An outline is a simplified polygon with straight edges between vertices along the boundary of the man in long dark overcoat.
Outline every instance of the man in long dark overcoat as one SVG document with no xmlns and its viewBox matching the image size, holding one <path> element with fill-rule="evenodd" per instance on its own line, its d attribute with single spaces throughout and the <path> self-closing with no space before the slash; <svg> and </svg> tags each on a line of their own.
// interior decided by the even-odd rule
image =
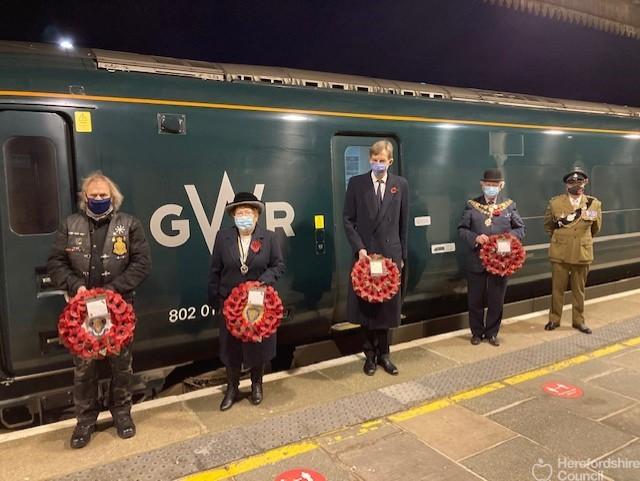
<svg viewBox="0 0 640 481">
<path fill-rule="evenodd" d="M 351 178 L 348 183 L 343 214 L 344 228 L 352 249 L 354 262 L 371 254 L 379 254 L 394 261 L 401 272 L 407 260 L 408 210 L 408 184 L 406 179 L 388 172 L 388 168 L 393 162 L 393 146 L 388 140 L 382 140 L 373 144 L 370 149 L 370 157 L 371 171 Z M 356 296 L 349 278 L 349 293 L 347 301 L 347 313 L 350 321 L 359 324 L 364 328 L 365 339 L 363 348 L 366 358 L 363 371 L 368 375 L 373 375 L 378 364 L 387 372 L 394 375 L 398 374 L 398 368 L 390 361 L 389 350 L 389 329 L 399 326 L 401 313 L 401 289 L 391 300 L 381 303 L 370 303 Z"/>
</svg>

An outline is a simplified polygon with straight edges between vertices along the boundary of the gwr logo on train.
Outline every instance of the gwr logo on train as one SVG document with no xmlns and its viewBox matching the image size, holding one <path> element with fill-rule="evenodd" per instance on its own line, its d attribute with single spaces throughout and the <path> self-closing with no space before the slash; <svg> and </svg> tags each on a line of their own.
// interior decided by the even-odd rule
<svg viewBox="0 0 640 481">
<path fill-rule="evenodd" d="M 165 204 L 158 208 L 150 218 L 150 231 L 155 240 L 160 244 L 166 247 L 178 247 L 186 243 L 191 238 L 191 228 L 189 219 L 180 219 L 184 207 L 177 204 Z M 212 219 L 209 220 L 195 185 L 183 185 L 203 236 L 211 254 L 216 235 L 219 230 L 224 216 L 224 209 L 227 203 L 232 201 L 234 197 L 234 191 L 226 171 L 225 171 L 221 183 Z M 287 202 L 280 201 L 276 202 L 266 202 L 264 215 L 267 229 L 274 230 L 281 228 L 289 238 L 295 235 L 292 226 L 295 216 L 294 208 Z M 265 184 L 256 184 L 253 193 L 258 199 L 262 199 Z M 162 227 L 163 220 L 171 215 L 179 218 L 170 220 L 170 232 L 165 232 Z"/>
</svg>

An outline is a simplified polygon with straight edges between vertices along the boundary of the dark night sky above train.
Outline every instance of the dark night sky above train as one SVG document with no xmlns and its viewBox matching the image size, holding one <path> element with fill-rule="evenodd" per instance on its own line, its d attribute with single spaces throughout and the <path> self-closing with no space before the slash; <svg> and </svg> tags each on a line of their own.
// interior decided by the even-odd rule
<svg viewBox="0 0 640 481">
<path fill-rule="evenodd" d="M 0 37 L 5 40 L 54 42 L 66 34 L 79 46 L 230 63 L 282 66 L 465 87 L 471 87 L 618 104 L 640 107 L 640 41 L 489 5 L 480 0 L 121 0 L 9 0 L 5 1 L 0 26 Z"/>
</svg>

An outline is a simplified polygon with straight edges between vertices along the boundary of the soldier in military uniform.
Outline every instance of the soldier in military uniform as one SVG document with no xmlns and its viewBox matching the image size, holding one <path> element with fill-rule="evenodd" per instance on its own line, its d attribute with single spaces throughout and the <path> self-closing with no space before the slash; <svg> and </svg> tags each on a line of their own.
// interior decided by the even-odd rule
<svg viewBox="0 0 640 481">
<path fill-rule="evenodd" d="M 551 198 L 545 212 L 544 223 L 545 231 L 551 235 L 549 254 L 552 267 L 552 302 L 549 314 L 549 321 L 545 326 L 545 330 L 553 330 L 560 326 L 564 296 L 568 281 L 570 281 L 573 300 L 572 321 L 573 327 L 589 335 L 592 331 L 585 325 L 584 312 L 585 288 L 589 267 L 593 260 L 593 237 L 600 231 L 602 219 L 601 204 L 597 198 L 583 194 L 589 179 L 587 174 L 579 169 L 574 169 L 563 177 L 567 193 Z"/>
<path fill-rule="evenodd" d="M 120 293 L 129 304 L 133 302 L 134 291 L 148 274 L 151 267 L 150 251 L 141 223 L 135 217 L 118 211 L 124 199 L 115 183 L 97 171 L 84 179 L 79 197 L 79 212 L 68 217 L 58 231 L 47 265 L 53 284 L 66 291 L 70 298 L 88 289 L 101 287 Z M 89 443 L 99 411 L 98 394 L 98 361 L 74 357 L 74 400 L 77 422 L 71 438 L 71 448 L 82 448 Z M 116 356 L 108 358 L 112 375 L 110 386 L 110 409 L 120 438 L 134 437 L 136 430 L 130 414 L 131 404 L 132 357 L 130 349 L 126 347 Z"/>
<path fill-rule="evenodd" d="M 468 284 L 468 299 L 469 323 L 472 335 L 470 344 L 477 345 L 485 338 L 492 346 L 499 346 L 498 333 L 502 318 L 504 298 L 506 293 L 507 278 L 487 272 L 479 256 L 479 252 L 483 244 L 489 240 L 489 236 L 496 234 L 509 233 L 521 240 L 525 234 L 525 225 L 517 210 L 515 202 L 499 194 L 505 184 L 503 175 L 500 169 L 487 169 L 480 182 L 483 195 L 468 201 L 458 226 L 458 232 L 461 239 Z M 484 313 L 485 300 L 487 308 L 486 321 Z"/>
</svg>

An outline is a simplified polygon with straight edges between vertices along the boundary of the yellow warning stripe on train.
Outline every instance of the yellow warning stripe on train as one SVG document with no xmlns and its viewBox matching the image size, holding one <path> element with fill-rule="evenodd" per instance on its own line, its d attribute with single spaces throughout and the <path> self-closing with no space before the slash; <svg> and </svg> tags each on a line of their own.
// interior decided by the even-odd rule
<svg viewBox="0 0 640 481">
<path fill-rule="evenodd" d="M 442 123 L 459 125 L 482 126 L 540 130 L 556 130 L 570 132 L 628 135 L 637 135 L 640 131 L 628 130 L 604 129 L 564 126 L 488 121 L 465 119 L 436 118 L 416 116 L 332 111 L 253 105 L 218 103 L 172 99 L 162 99 L 71 94 L 50 92 L 0 90 L 0 96 L 5 97 L 47 98 L 76 100 L 85 102 L 90 101 L 187 107 L 260 112 L 351 118 L 374 120 L 426 123 Z"/>
</svg>

